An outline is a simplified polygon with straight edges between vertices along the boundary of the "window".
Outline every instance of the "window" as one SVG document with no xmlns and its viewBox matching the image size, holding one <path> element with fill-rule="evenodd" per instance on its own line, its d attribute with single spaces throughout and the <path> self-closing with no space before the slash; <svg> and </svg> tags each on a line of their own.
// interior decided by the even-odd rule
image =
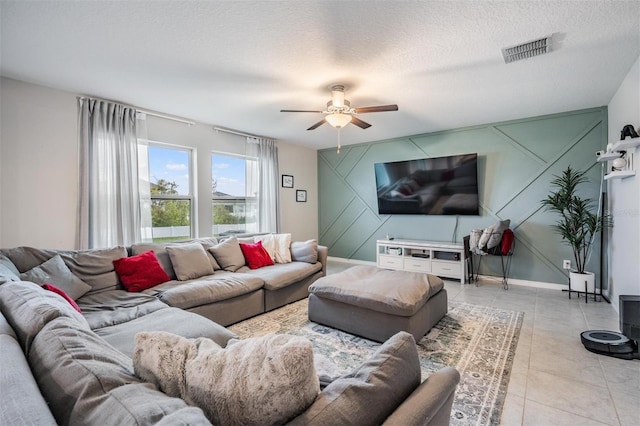
<svg viewBox="0 0 640 426">
<path fill-rule="evenodd" d="M 149 143 L 148 150 L 148 161 L 151 207 L 152 235 L 153 242 L 161 242 L 190 239 L 193 234 L 194 210 L 192 183 L 191 150 Z"/>
<path fill-rule="evenodd" d="M 257 232 L 257 201 L 258 167 L 257 160 L 249 157 L 232 156 L 227 154 L 212 153 L 212 213 L 213 235 L 229 235 L 233 234 Z"/>
</svg>

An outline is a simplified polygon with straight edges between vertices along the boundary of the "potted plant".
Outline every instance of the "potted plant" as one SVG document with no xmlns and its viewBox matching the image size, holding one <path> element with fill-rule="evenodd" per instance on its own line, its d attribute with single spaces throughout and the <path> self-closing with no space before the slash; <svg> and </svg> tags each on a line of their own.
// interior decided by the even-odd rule
<svg viewBox="0 0 640 426">
<path fill-rule="evenodd" d="M 570 272 L 570 289 L 591 293 L 595 292 L 594 273 L 585 271 L 586 264 L 590 257 L 595 235 L 599 232 L 614 225 L 610 214 L 600 214 L 597 210 L 593 212 L 593 201 L 576 195 L 578 185 L 587 181 L 586 171 L 576 171 L 569 166 L 560 176 L 555 175 L 555 179 L 550 184 L 557 189 L 540 202 L 548 210 L 559 214 L 560 218 L 553 228 L 572 249 L 575 262 L 575 270 Z"/>
</svg>

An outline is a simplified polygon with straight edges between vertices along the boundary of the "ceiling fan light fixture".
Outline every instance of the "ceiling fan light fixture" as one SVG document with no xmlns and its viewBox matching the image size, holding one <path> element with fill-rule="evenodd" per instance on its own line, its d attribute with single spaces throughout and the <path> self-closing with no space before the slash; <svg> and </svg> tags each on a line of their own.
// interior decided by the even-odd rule
<svg viewBox="0 0 640 426">
<path fill-rule="evenodd" d="M 352 119 L 352 115 L 337 113 L 326 115 L 325 119 L 329 124 L 335 128 L 341 128 L 345 126 L 350 123 Z"/>
<path fill-rule="evenodd" d="M 335 91 L 332 91 L 332 105 L 337 108 L 342 108 L 345 104 L 345 93 L 342 91 L 333 90 Z"/>
</svg>

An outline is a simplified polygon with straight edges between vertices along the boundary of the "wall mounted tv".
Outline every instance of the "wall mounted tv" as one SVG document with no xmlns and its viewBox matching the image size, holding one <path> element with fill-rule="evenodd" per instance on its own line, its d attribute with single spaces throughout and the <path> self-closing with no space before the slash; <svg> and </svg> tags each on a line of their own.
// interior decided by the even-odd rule
<svg viewBox="0 0 640 426">
<path fill-rule="evenodd" d="M 436 215 L 479 215 L 477 164 L 477 153 L 469 154 L 382 163 L 375 163 L 375 173 L 379 214 L 413 214 Z"/>
</svg>

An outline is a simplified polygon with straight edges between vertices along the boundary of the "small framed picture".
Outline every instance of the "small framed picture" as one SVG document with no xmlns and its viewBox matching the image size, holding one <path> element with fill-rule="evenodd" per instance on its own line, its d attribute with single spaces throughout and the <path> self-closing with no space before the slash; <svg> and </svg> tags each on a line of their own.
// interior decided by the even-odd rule
<svg viewBox="0 0 640 426">
<path fill-rule="evenodd" d="M 291 175 L 284 175 L 283 173 L 282 178 L 282 187 L 287 188 L 293 188 L 294 186 L 294 177 Z"/>
<path fill-rule="evenodd" d="M 296 201 L 299 202 L 306 202 L 307 200 L 307 191 L 305 190 L 296 190 Z"/>
</svg>

